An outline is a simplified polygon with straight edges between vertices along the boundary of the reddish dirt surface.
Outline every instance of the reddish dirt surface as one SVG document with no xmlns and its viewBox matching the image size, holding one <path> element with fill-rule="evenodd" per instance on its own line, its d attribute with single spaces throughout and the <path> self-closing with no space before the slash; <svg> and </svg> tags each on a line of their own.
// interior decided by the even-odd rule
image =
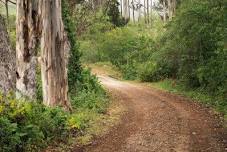
<svg viewBox="0 0 227 152">
<path fill-rule="evenodd" d="M 122 82 L 107 76 L 100 76 L 100 79 L 103 85 L 113 93 L 125 108 L 126 106 L 127 112 L 122 115 L 122 120 L 120 124 L 112 128 L 109 133 L 102 137 L 98 137 L 92 144 L 74 151 L 83 152 L 223 152 L 227 151 L 227 132 L 222 126 L 223 122 L 221 117 L 213 112 L 212 110 L 194 102 L 177 95 L 155 89 L 138 84 L 133 84 L 126 82 Z"/>
</svg>

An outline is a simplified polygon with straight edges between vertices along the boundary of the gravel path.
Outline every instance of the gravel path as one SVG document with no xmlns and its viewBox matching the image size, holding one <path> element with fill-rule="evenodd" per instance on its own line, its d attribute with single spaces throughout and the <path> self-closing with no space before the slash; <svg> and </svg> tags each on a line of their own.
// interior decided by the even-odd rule
<svg viewBox="0 0 227 152">
<path fill-rule="evenodd" d="M 107 135 L 96 139 L 92 144 L 79 150 L 83 152 L 223 152 L 227 151 L 227 135 L 226 130 L 222 126 L 222 122 L 220 116 L 216 115 L 212 110 L 182 97 L 138 84 L 133 84 L 126 82 L 122 82 L 107 76 L 100 76 L 100 79 L 103 85 L 113 93 L 126 108 L 127 112 L 122 117 L 122 122 L 118 125 L 112 128 Z"/>
</svg>

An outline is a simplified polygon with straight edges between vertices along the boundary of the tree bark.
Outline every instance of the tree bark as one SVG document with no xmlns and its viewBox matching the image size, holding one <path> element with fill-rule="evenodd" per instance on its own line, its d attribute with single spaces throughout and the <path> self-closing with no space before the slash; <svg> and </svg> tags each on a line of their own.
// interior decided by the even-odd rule
<svg viewBox="0 0 227 152">
<path fill-rule="evenodd" d="M 166 22 L 167 20 L 167 14 L 166 10 L 167 10 L 166 4 L 166 0 L 163 0 L 163 21 Z"/>
<path fill-rule="evenodd" d="M 133 23 L 135 23 L 135 7 L 134 0 L 132 0 L 132 5 L 133 13 L 132 11 L 133 19 Z"/>
<path fill-rule="evenodd" d="M 147 22 L 149 25 L 150 21 L 150 15 L 149 4 L 149 0 L 147 0 Z"/>
<path fill-rule="evenodd" d="M 168 0 L 168 8 L 169 16 L 169 20 L 173 20 L 172 19 L 175 14 L 176 6 L 176 0 Z"/>
<path fill-rule="evenodd" d="M 128 0 L 123 0 L 124 4 L 123 2 L 123 6 L 124 10 L 123 8 L 124 13 L 123 17 L 126 19 L 129 19 L 129 13 L 128 8 L 129 10 L 128 4 Z"/>
<path fill-rule="evenodd" d="M 153 17 L 152 19 L 153 15 L 152 17 L 153 9 L 152 11 L 153 7 L 152 9 L 153 5 L 153 1 L 151 0 L 150 9 L 150 22 L 152 25 Z M 148 7 L 149 7 L 149 6 L 148 5 Z"/>
<path fill-rule="evenodd" d="M 130 7 L 130 0 L 126 1 L 129 3 L 127 3 L 128 9 L 129 20 L 131 20 L 131 16 L 130 12 L 131 14 Z"/>
<path fill-rule="evenodd" d="M 17 71 L 16 69 L 17 79 L 16 85 L 17 91 L 17 97 L 25 96 L 30 98 L 34 98 L 36 93 L 35 85 L 36 69 L 36 60 L 35 53 L 37 41 L 37 27 L 38 5 L 38 0 L 17 0 L 17 4 L 16 33 L 16 57 Z"/>
<path fill-rule="evenodd" d="M 4 93 L 8 93 L 10 91 L 15 89 L 16 83 L 16 76 L 15 67 L 16 63 L 15 60 L 16 56 L 15 55 L 15 51 L 11 49 L 8 35 L 7 30 L 5 25 L 4 20 L 2 16 L 0 16 L 0 55 L 0 91 Z"/>
<path fill-rule="evenodd" d="M 144 20 L 146 25 L 147 21 L 147 17 L 146 14 L 147 16 L 146 9 L 146 0 L 144 0 Z"/>
<path fill-rule="evenodd" d="M 43 88 L 43 101 L 45 105 L 53 107 L 54 106 L 62 106 L 64 109 L 69 110 L 71 109 L 70 103 L 68 99 L 68 83 L 67 72 L 68 50 L 66 36 L 64 36 L 64 28 L 62 19 L 61 0 L 42 0 L 40 5 L 41 9 L 42 25 L 41 51 L 41 68 Z"/>
<path fill-rule="evenodd" d="M 141 19 L 141 2 L 142 1 L 138 0 L 138 10 L 139 8 L 138 15 L 138 23 Z"/>
<path fill-rule="evenodd" d="M 120 9 L 121 17 L 123 17 L 123 0 L 120 0 Z"/>
</svg>

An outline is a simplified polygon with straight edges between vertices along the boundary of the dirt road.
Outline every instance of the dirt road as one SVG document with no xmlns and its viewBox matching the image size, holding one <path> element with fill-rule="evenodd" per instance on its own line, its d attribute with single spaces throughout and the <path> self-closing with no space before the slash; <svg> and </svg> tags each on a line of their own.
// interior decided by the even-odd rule
<svg viewBox="0 0 227 152">
<path fill-rule="evenodd" d="M 148 87 L 138 84 L 133 84 L 126 82 L 122 82 L 107 76 L 100 76 L 100 79 L 103 85 L 113 93 L 122 103 L 127 109 L 127 111 L 122 117 L 122 122 L 118 125 L 112 128 L 108 134 L 103 137 L 98 138 L 95 142 L 80 151 L 97 152 L 176 152 L 189 152 L 223 152 L 227 151 L 227 137 L 226 130 L 222 128 L 221 121 L 218 115 L 216 115 L 210 109 L 182 97 Z"/>
</svg>

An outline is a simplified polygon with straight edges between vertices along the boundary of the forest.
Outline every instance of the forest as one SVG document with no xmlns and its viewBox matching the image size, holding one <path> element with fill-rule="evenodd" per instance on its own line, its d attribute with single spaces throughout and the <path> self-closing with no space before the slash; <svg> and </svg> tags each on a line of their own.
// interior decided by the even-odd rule
<svg viewBox="0 0 227 152">
<path fill-rule="evenodd" d="M 227 0 L 0 0 L 0 152 L 60 151 L 91 152 L 131 152 L 174 151 L 179 152 L 190 151 L 223 152 L 227 150 Z"/>
</svg>

